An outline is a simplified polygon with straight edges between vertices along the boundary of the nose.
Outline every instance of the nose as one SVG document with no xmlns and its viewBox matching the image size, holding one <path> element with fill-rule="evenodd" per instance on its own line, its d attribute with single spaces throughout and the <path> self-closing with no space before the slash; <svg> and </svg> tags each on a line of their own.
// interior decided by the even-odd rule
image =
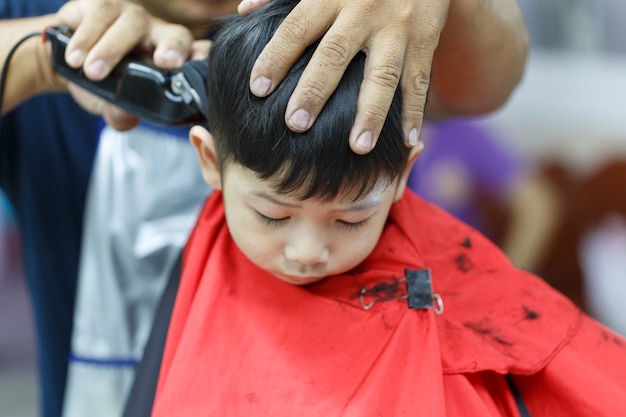
<svg viewBox="0 0 626 417">
<path fill-rule="evenodd" d="M 314 265 L 328 262 L 330 253 L 328 248 L 324 241 L 314 235 L 304 234 L 291 240 L 285 248 L 285 257 L 290 261 L 296 262 L 302 265 Z"/>
</svg>

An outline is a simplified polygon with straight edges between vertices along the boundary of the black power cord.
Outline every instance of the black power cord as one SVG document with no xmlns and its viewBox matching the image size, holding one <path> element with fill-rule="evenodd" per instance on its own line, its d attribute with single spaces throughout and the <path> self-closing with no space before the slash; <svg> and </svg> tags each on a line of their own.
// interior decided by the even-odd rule
<svg viewBox="0 0 626 417">
<path fill-rule="evenodd" d="M 12 47 L 7 56 L 4 62 L 0 76 L 0 122 L 2 118 L 2 104 L 4 96 L 4 92 L 7 75 L 9 64 L 12 57 L 19 46 L 27 40 L 33 37 L 37 36 L 41 36 L 41 32 L 34 32 L 26 35 L 22 38 Z"/>
</svg>

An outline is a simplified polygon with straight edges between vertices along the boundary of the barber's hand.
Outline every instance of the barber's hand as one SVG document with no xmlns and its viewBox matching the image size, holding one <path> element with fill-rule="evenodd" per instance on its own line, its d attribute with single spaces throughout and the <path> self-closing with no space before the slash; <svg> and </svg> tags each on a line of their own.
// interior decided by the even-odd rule
<svg viewBox="0 0 626 417">
<path fill-rule="evenodd" d="M 144 51 L 152 54 L 155 65 L 167 70 L 180 67 L 194 52 L 192 34 L 183 26 L 166 23 L 149 15 L 142 7 L 124 0 L 74 0 L 66 3 L 57 13 L 59 21 L 75 29 L 72 37 L 66 49 L 65 57 L 68 64 L 76 68 L 82 65 L 85 75 L 92 80 L 100 80 L 106 77 L 118 62 L 131 51 Z M 105 102 L 75 85 L 70 85 L 68 89 L 79 103 L 87 110 L 96 114 L 103 114 L 108 123 L 118 130 L 127 130 L 137 125 L 139 121 L 137 117 Z"/>
<path fill-rule="evenodd" d="M 285 20 L 257 60 L 251 73 L 251 91 L 258 96 L 266 96 L 274 90 L 306 47 L 322 37 L 321 42 L 301 78 L 287 106 L 286 123 L 293 131 L 305 131 L 310 128 L 321 109 L 338 84 L 348 64 L 358 51 L 363 50 L 367 55 L 364 79 L 358 100 L 356 120 L 350 134 L 350 146 L 356 153 L 365 154 L 375 146 L 397 86 L 400 81 L 404 99 L 403 114 L 405 139 L 408 146 L 416 146 L 423 120 L 433 56 L 442 30 L 445 24 L 450 0 L 302 0 Z M 243 0 L 238 10 L 242 14 L 246 14 L 268 2 L 268 0 Z"/>
</svg>

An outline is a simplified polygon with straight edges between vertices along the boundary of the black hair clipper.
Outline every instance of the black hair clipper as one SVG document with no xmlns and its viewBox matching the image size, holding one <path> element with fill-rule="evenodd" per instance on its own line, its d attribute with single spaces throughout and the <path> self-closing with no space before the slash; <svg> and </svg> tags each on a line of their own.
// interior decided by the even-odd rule
<svg viewBox="0 0 626 417">
<path fill-rule="evenodd" d="M 208 68 L 208 59 L 186 62 L 179 71 L 162 70 L 152 64 L 127 57 L 118 64 L 104 80 L 94 81 L 87 78 L 81 68 L 76 69 L 68 66 L 64 57 L 66 47 L 72 35 L 71 28 L 64 26 L 48 27 L 44 33 L 44 38 L 52 44 L 52 66 L 58 74 L 103 99 L 135 115 L 141 119 L 158 125 L 169 126 L 182 126 L 205 122 L 208 111 L 206 92 L 206 80 Z"/>
</svg>

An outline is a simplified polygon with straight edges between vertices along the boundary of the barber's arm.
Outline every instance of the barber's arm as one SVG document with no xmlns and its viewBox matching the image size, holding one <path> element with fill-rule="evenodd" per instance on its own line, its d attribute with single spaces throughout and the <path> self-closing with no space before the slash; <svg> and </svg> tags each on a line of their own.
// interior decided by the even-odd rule
<svg viewBox="0 0 626 417">
<path fill-rule="evenodd" d="M 517 1 L 513 0 L 451 0 L 447 21 L 434 54 L 430 86 L 431 90 L 427 108 L 427 116 L 437 117 L 484 114 L 496 110 L 505 103 L 521 79 L 524 71 L 529 45 L 528 37 Z"/>
<path fill-rule="evenodd" d="M 65 89 L 63 82 L 54 74 L 46 48 L 39 35 L 23 42 L 15 51 L 7 67 L 8 69 L 2 100 L 2 114 L 7 112 L 25 100 L 38 94 L 48 92 L 61 91 Z M 31 33 L 40 32 L 44 27 L 57 24 L 58 22 L 55 15 L 45 15 L 40 17 L 5 20 L 0 20 L 0 64 L 4 65 L 10 51 L 22 38 Z"/>
<path fill-rule="evenodd" d="M 287 107 L 286 122 L 294 131 L 303 131 L 309 128 L 338 83 L 349 61 L 361 49 L 368 54 L 365 77 L 359 99 L 356 118 L 350 137 L 350 145 L 356 153 L 368 153 L 375 144 L 397 85 L 401 82 L 404 99 L 404 127 L 407 144 L 415 146 L 424 117 L 480 114 L 494 110 L 505 102 L 521 78 L 525 64 L 528 46 L 527 34 L 516 0 L 302 0 L 283 24 L 257 61 L 251 75 L 251 89 L 256 95 L 263 96 L 272 92 L 306 46 L 323 36 L 321 43 L 301 79 Z M 247 13 L 268 0 L 244 0 L 239 7 L 240 12 Z"/>
<path fill-rule="evenodd" d="M 26 34 L 41 31 L 47 26 L 64 24 L 76 29 L 66 49 L 65 59 L 71 67 L 83 67 L 86 76 L 94 80 L 103 79 L 121 59 L 132 50 L 142 49 L 151 52 L 156 65 L 165 68 L 178 68 L 192 53 L 193 36 L 188 29 L 180 25 L 170 24 L 151 16 L 140 6 L 124 0 L 74 0 L 66 3 L 57 13 L 33 18 L 6 20 L 0 21 L 0 62 L 4 62 L 11 48 Z M 137 118 L 64 81 L 53 72 L 47 46 L 40 37 L 26 41 L 17 49 L 11 61 L 2 104 L 3 113 L 35 95 L 49 92 L 69 90 L 77 101 L 87 110 L 93 113 L 102 114 L 115 127 L 122 130 L 131 128 L 139 122 Z"/>
</svg>

